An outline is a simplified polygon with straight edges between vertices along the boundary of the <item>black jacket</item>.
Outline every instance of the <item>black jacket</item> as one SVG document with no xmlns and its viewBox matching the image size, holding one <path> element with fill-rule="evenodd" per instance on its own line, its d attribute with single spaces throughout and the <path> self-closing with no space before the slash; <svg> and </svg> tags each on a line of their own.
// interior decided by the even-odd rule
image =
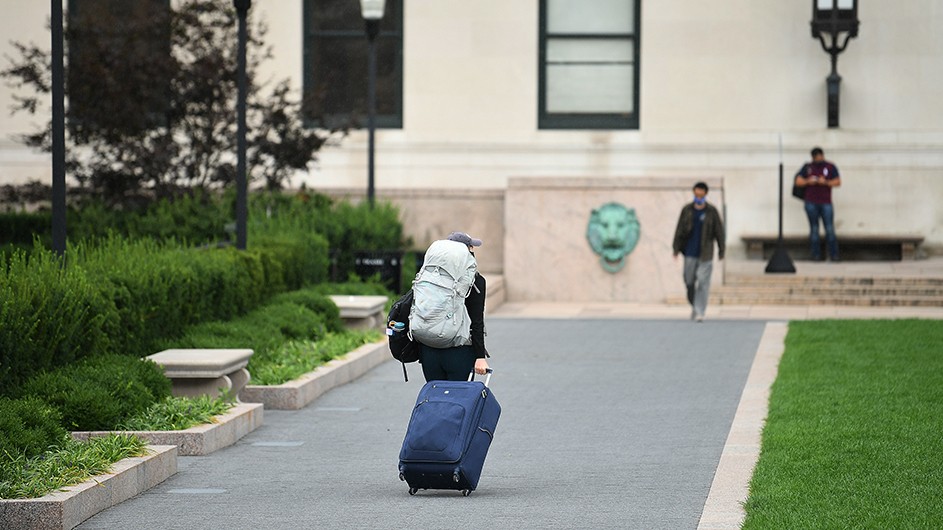
<svg viewBox="0 0 943 530">
<path fill-rule="evenodd" d="M 723 223 L 716 208 L 707 202 L 704 210 L 706 214 L 701 236 L 701 250 L 700 261 L 712 261 L 714 252 L 714 241 L 717 241 L 719 259 L 723 259 L 725 254 L 725 232 Z M 673 242 L 673 250 L 675 255 L 682 252 L 693 229 L 695 208 L 693 201 L 683 208 L 679 217 Z"/>
<path fill-rule="evenodd" d="M 465 300 L 465 305 L 470 317 L 471 322 L 470 326 L 472 345 L 476 354 L 476 358 L 483 358 L 490 357 L 485 347 L 484 337 L 485 337 L 484 313 L 486 293 L 486 280 L 481 274 L 476 273 L 474 284 L 470 294 Z"/>
</svg>

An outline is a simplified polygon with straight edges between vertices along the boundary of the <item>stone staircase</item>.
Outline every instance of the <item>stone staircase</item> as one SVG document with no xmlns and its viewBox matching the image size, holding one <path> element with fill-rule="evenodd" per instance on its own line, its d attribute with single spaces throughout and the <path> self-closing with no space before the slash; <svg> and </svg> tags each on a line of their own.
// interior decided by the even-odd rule
<svg viewBox="0 0 943 530">
<path fill-rule="evenodd" d="M 894 307 L 898 306 L 917 307 L 943 307 L 943 276 L 935 277 L 838 276 L 803 276 L 772 274 L 764 275 L 733 273 L 728 272 L 723 285 L 712 289 L 710 303 L 726 305 L 817 305 Z"/>
</svg>

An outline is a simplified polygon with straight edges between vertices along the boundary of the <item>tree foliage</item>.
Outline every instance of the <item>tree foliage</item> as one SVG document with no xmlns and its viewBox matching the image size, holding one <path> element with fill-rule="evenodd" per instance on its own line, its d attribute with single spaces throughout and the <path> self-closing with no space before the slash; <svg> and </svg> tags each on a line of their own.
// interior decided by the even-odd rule
<svg viewBox="0 0 943 530">
<path fill-rule="evenodd" d="M 236 168 L 237 16 L 231 2 L 224 0 L 188 0 L 184 2 L 97 0 L 76 2 L 66 30 L 67 170 L 82 186 L 116 204 L 127 204 L 142 198 L 173 196 L 183 188 L 213 189 L 235 181 Z M 271 190 L 284 186 L 293 172 L 310 168 L 320 147 L 343 136 L 345 129 L 310 129 L 302 123 L 300 100 L 293 93 L 287 80 L 259 83 L 258 67 L 272 56 L 264 42 L 265 26 L 250 19 L 248 48 L 247 165 L 250 180 Z M 46 116 L 51 89 L 51 52 L 34 45 L 13 42 L 16 58 L 8 58 L 9 66 L 0 72 L 7 84 L 17 90 L 13 111 Z M 43 129 L 20 137 L 29 146 L 51 151 L 51 121 Z"/>
</svg>

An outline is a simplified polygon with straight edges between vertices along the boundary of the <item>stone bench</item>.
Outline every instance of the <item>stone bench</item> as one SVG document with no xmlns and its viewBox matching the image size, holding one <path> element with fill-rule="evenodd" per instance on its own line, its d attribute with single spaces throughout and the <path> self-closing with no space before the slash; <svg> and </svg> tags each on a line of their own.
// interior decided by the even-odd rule
<svg viewBox="0 0 943 530">
<path fill-rule="evenodd" d="M 174 396 L 181 396 L 193 397 L 201 395 L 236 397 L 250 380 L 250 375 L 246 368 L 249 358 L 255 353 L 250 349 L 169 349 L 146 357 L 163 367 L 165 375 L 172 381 L 172 392 Z"/>
<path fill-rule="evenodd" d="M 880 235 L 852 236 L 837 234 L 840 256 L 844 260 L 859 260 L 868 261 L 895 260 L 899 261 L 917 259 L 917 247 L 924 241 L 924 237 L 913 235 Z M 778 235 L 763 235 L 742 235 L 741 240 L 745 243 L 748 259 L 770 259 L 778 241 Z M 794 259 L 810 259 L 811 255 L 809 250 L 808 235 L 790 235 L 782 237 L 787 250 Z M 824 236 L 822 236 L 823 251 L 821 255 L 826 257 Z"/>
<path fill-rule="evenodd" d="M 384 309 L 388 299 L 384 296 L 350 295 L 330 295 L 329 298 L 337 305 L 342 319 L 347 327 L 361 329 L 377 328 L 386 326 Z"/>
</svg>

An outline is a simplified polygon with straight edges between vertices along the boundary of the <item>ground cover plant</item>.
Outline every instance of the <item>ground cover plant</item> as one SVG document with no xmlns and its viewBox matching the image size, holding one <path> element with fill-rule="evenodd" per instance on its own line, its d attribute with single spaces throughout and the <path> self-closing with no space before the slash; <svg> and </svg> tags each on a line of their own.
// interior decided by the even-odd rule
<svg viewBox="0 0 943 530">
<path fill-rule="evenodd" d="M 51 447 L 43 453 L 30 457 L 23 454 L 8 454 L 0 455 L 0 499 L 36 498 L 70 485 L 78 484 L 94 476 L 109 472 L 113 464 L 125 458 L 146 455 L 146 442 L 136 437 L 124 434 L 115 434 L 105 437 L 92 439 L 87 442 L 80 442 L 65 437 L 58 446 Z"/>
<path fill-rule="evenodd" d="M 790 528 L 940 528 L 943 523 L 943 395 L 943 322 L 920 320 L 874 321 L 792 321 L 777 379 L 772 388 L 768 418 L 763 431 L 761 454 L 751 482 L 743 529 Z"/>
<path fill-rule="evenodd" d="M 152 405 L 145 410 L 118 425 L 118 430 L 135 431 L 161 431 L 184 430 L 197 425 L 216 422 L 215 417 L 223 414 L 233 407 L 234 403 L 224 397 L 214 397 L 206 395 L 195 397 L 169 397 Z"/>
</svg>

